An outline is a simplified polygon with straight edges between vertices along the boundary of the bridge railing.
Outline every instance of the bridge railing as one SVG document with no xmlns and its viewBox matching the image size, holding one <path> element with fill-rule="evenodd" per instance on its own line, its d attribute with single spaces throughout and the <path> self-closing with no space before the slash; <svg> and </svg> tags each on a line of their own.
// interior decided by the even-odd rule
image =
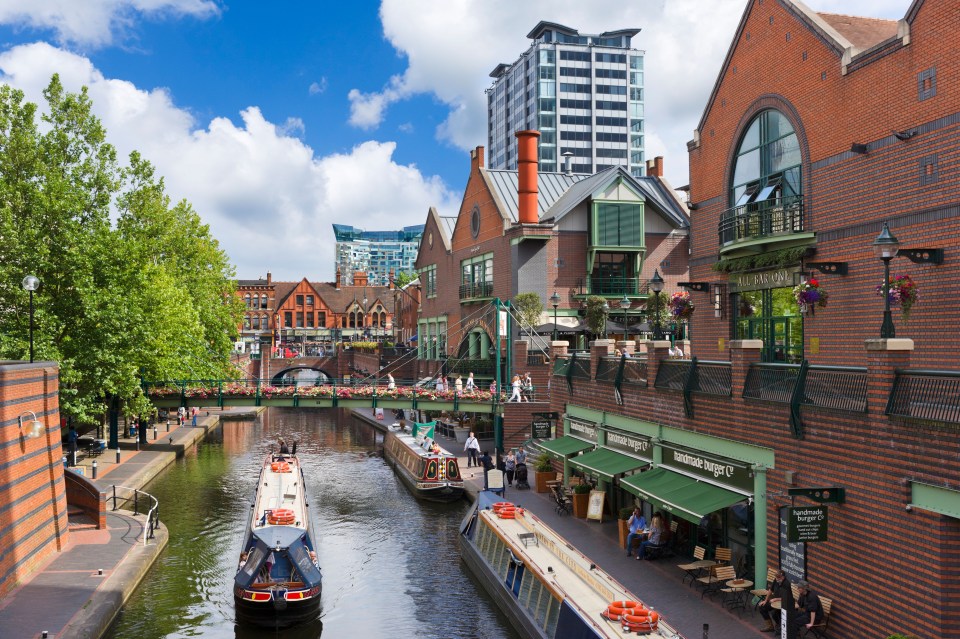
<svg viewBox="0 0 960 639">
<path fill-rule="evenodd" d="M 357 378 L 327 379 L 320 383 L 289 378 L 276 382 L 271 379 L 263 379 L 143 381 L 144 392 L 157 406 L 168 407 L 194 405 L 239 406 L 279 405 L 325 407 L 359 407 L 363 406 L 400 408 L 415 407 L 419 401 L 426 408 L 446 408 L 463 411 L 492 410 L 492 407 L 506 400 L 506 394 L 487 388 L 462 389 L 459 393 L 452 387 L 439 390 L 433 385 L 427 386 L 412 380 L 398 380 L 390 387 L 387 377 L 374 380 Z"/>
</svg>

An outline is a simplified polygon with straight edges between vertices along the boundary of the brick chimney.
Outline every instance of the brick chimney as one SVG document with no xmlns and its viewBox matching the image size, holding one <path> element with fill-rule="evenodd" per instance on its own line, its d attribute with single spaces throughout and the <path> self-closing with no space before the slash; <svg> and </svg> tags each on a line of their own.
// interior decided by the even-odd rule
<svg viewBox="0 0 960 639">
<path fill-rule="evenodd" d="M 272 273 L 269 271 L 268 270 L 266 280 L 268 285 L 270 285 L 272 282 Z"/>
<path fill-rule="evenodd" d="M 340 291 L 341 287 L 341 270 L 339 266 L 338 265 L 336 272 L 335 289 Z"/>
<path fill-rule="evenodd" d="M 663 156 L 658 156 L 653 159 L 646 161 L 646 175 L 653 177 L 663 177 Z"/>
<path fill-rule="evenodd" d="M 484 168 L 484 146 L 478 146 L 470 153 L 471 161 L 471 172 L 475 173 L 479 171 L 479 169 Z"/>
<path fill-rule="evenodd" d="M 389 269 L 388 280 L 387 284 L 389 290 L 393 290 L 395 287 L 394 283 L 395 277 L 395 272 L 393 268 Z"/>
<path fill-rule="evenodd" d="M 535 224 L 539 222 L 538 199 L 537 141 L 541 134 L 537 131 L 528 130 L 515 132 L 518 142 L 518 189 L 519 209 L 518 216 L 520 224 Z"/>
<path fill-rule="evenodd" d="M 353 287 L 367 286 L 368 278 L 367 273 L 360 271 L 354 272 L 353 281 Z"/>
</svg>

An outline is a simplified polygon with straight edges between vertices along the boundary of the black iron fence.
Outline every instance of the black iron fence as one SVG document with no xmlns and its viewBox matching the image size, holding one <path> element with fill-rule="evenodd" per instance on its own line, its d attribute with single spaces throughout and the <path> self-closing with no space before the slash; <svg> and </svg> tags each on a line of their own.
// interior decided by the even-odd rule
<svg viewBox="0 0 960 639">
<path fill-rule="evenodd" d="M 758 363 L 750 366 L 746 377 L 743 394 L 743 398 L 790 404 L 800 369 L 800 364 L 786 364 Z"/>
<path fill-rule="evenodd" d="M 155 532 L 159 524 L 159 501 L 153 496 L 138 489 L 122 486 L 112 485 L 112 510 L 116 511 L 122 508 L 133 511 L 134 515 L 145 514 L 146 518 L 145 525 L 144 546 L 149 539 L 155 538 Z"/>
<path fill-rule="evenodd" d="M 692 360 L 668 360 L 661 360 L 654 386 L 657 389 L 678 391 L 680 392 L 684 391 L 689 373 L 692 365 Z"/>
<path fill-rule="evenodd" d="M 892 390 L 885 411 L 887 415 L 923 420 L 939 421 L 956 424 L 960 422 L 960 372 L 916 369 L 918 370 L 897 370 Z"/>
<path fill-rule="evenodd" d="M 757 203 L 752 203 L 728 209 L 722 213 L 718 228 L 720 245 L 755 238 L 804 232 L 803 196 L 793 196 L 788 198 L 772 199 Z"/>
<path fill-rule="evenodd" d="M 647 368 L 647 362 L 646 358 L 642 358 L 630 357 L 624 363 L 623 376 L 622 383 L 646 387 L 648 385 Z"/>
</svg>

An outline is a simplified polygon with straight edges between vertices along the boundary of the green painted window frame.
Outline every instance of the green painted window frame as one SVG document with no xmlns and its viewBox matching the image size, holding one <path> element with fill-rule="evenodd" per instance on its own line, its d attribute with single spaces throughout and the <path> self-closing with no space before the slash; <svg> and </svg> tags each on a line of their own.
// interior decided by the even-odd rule
<svg viewBox="0 0 960 639">
<path fill-rule="evenodd" d="M 592 203 L 591 244 L 596 247 L 610 247 L 640 250 L 645 249 L 644 206 L 643 201 L 619 201 L 599 200 Z"/>
<path fill-rule="evenodd" d="M 428 298 L 435 298 L 437 295 L 436 274 L 437 268 L 436 264 L 432 264 L 420 269 L 420 275 L 423 281 L 422 282 L 424 289 L 425 296 Z"/>
</svg>

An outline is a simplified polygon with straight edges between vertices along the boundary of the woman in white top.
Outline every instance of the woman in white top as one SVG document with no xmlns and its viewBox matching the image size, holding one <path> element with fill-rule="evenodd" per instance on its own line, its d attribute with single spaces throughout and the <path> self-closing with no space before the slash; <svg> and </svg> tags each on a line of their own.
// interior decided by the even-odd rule
<svg viewBox="0 0 960 639">
<path fill-rule="evenodd" d="M 458 375 L 455 380 L 454 384 L 455 386 L 456 394 L 458 397 L 462 395 L 463 385 L 462 376 Z"/>
<path fill-rule="evenodd" d="M 472 372 L 470 372 L 466 381 L 465 389 L 468 391 L 474 391 L 475 387 L 474 377 Z"/>
<path fill-rule="evenodd" d="M 387 386 L 388 390 L 393 390 L 396 388 L 395 381 L 392 375 L 393 374 L 388 373 L 387 375 L 388 379 L 388 384 Z"/>
<path fill-rule="evenodd" d="M 514 375 L 512 382 L 512 395 L 508 401 L 511 402 L 515 401 L 519 403 L 522 401 L 521 388 L 522 390 L 522 383 L 521 379 L 519 375 Z"/>
</svg>

